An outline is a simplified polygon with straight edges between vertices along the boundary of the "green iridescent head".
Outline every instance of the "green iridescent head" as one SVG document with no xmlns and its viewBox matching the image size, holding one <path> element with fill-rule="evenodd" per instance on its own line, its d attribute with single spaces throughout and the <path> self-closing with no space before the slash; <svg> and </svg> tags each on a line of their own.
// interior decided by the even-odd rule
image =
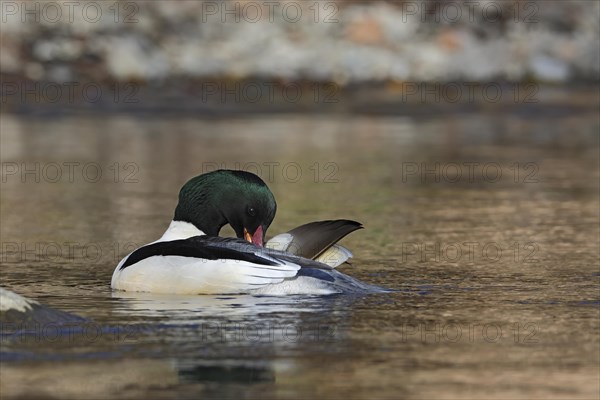
<svg viewBox="0 0 600 400">
<path fill-rule="evenodd" d="M 259 246 L 263 245 L 266 232 L 275 216 L 277 206 L 273 195 L 265 183 L 256 175 L 245 171 L 223 170 L 219 170 L 197 176 L 189 180 L 182 188 L 179 194 L 179 202 L 175 211 L 174 220 L 187 222 L 191 223 L 208 235 L 217 236 L 224 225 L 229 224 L 235 232 L 237 237 L 245 239 Z"/>
</svg>

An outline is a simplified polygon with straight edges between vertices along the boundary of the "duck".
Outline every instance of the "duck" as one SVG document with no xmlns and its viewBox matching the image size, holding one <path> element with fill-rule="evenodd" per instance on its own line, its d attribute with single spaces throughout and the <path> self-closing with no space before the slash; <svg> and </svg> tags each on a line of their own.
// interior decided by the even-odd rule
<svg viewBox="0 0 600 400">
<path fill-rule="evenodd" d="M 248 171 L 220 169 L 193 177 L 184 184 L 180 191 L 173 218 L 163 235 L 157 240 L 137 248 L 118 263 L 112 275 L 111 288 L 116 291 L 193 295 L 247 294 L 272 296 L 295 295 L 326 295 L 344 293 L 360 294 L 386 292 L 384 288 L 362 282 L 335 269 L 352 258 L 352 252 L 336 242 L 353 232 L 363 228 L 362 223 L 343 219 L 310 222 L 265 241 L 267 231 L 275 217 L 277 206 L 274 195 L 261 178 Z M 219 237 L 221 228 L 229 223 L 237 237 Z"/>
</svg>

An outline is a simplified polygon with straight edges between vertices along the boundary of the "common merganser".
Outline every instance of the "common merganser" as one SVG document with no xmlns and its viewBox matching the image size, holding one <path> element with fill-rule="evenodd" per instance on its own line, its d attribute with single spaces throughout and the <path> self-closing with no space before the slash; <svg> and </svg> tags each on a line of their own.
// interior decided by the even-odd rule
<svg viewBox="0 0 600 400">
<path fill-rule="evenodd" d="M 262 179 L 248 171 L 218 170 L 194 177 L 182 187 L 173 220 L 161 238 L 137 249 L 121 260 L 113 273 L 111 287 L 116 290 L 170 294 L 244 294 L 267 295 L 355 293 L 386 292 L 386 289 L 363 283 L 334 269 L 352 257 L 351 251 L 335 243 L 348 234 L 363 227 L 360 223 L 348 220 L 338 220 L 313 222 L 276 236 L 265 244 L 264 240 L 267 230 L 274 218 L 277 207 L 274 196 Z M 218 237 L 220 230 L 227 223 L 236 233 L 237 238 Z"/>
</svg>

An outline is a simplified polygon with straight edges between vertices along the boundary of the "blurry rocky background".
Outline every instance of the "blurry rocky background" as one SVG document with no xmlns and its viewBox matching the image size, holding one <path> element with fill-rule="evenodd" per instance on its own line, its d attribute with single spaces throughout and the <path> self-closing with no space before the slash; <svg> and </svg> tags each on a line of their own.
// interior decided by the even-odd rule
<svg viewBox="0 0 600 400">
<path fill-rule="evenodd" d="M 600 2 L 596 1 L 384 1 L 197 1 L 48 1 L 1 1 L 1 63 L 3 103 L 23 105 L 23 96 L 30 96 L 24 83 L 47 82 L 58 84 L 78 97 L 85 82 L 108 86 L 115 83 L 133 83 L 136 87 L 120 86 L 114 96 L 176 92 L 196 96 L 215 87 L 197 87 L 204 82 L 253 80 L 281 85 L 291 82 L 314 82 L 336 85 L 335 90 L 356 85 L 450 82 L 537 82 L 541 83 L 598 82 L 600 73 Z"/>
</svg>

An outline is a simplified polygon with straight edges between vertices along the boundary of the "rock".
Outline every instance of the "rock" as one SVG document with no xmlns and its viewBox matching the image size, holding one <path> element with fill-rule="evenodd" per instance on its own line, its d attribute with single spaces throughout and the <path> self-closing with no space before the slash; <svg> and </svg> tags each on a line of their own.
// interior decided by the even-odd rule
<svg viewBox="0 0 600 400">
<path fill-rule="evenodd" d="M 254 20 L 246 13 L 256 12 L 254 3 L 187 2 L 164 2 L 114 3 L 94 2 L 103 9 L 97 22 L 82 14 L 83 6 L 73 4 L 73 21 L 68 21 L 69 7 L 62 6 L 63 17 L 54 23 L 42 10 L 39 15 L 29 14 L 25 23 L 19 3 L 9 4 L 3 20 L 0 66 L 3 72 L 15 74 L 36 81 L 47 79 L 92 79 L 106 81 L 143 81 L 160 83 L 166 79 L 183 79 L 260 78 L 267 81 L 282 79 L 314 79 L 349 84 L 358 84 L 376 80 L 405 80 L 422 82 L 481 81 L 492 79 L 523 80 L 531 73 L 540 80 L 562 82 L 572 77 L 597 81 L 600 69 L 598 39 L 600 2 L 531 2 L 503 7 L 501 21 L 492 22 L 483 17 L 484 4 L 461 8 L 456 15 L 458 3 L 451 5 L 404 2 L 310 2 L 303 6 L 299 19 L 291 20 L 292 10 L 278 3 L 269 15 L 263 6 L 261 17 Z M 225 13 L 226 8 L 238 8 L 238 12 Z M 531 14 L 535 3 L 540 13 Z"/>
<path fill-rule="evenodd" d="M 22 61 L 20 57 L 18 45 L 19 42 L 18 39 L 10 37 L 9 35 L 3 35 L 3 37 L 0 41 L 0 54 L 2 54 L 2 57 L 0 57 L 0 71 L 7 73 L 14 73 L 19 71 L 22 67 Z"/>
<path fill-rule="evenodd" d="M 126 37 L 114 37 L 109 40 L 104 48 L 107 67 L 113 78 L 119 81 L 160 79 L 166 76 L 169 71 L 169 64 L 167 59 L 158 49 L 135 36 L 130 36 Z"/>
<path fill-rule="evenodd" d="M 381 25 L 375 18 L 369 16 L 357 20 L 351 23 L 346 30 L 346 35 L 349 40 L 361 44 L 380 45 L 383 41 L 384 37 Z"/>
<path fill-rule="evenodd" d="M 45 75 L 44 67 L 39 63 L 35 62 L 28 62 L 25 66 L 24 71 L 23 71 L 25 76 L 29 79 L 34 81 L 38 81 L 43 79 Z"/>
<path fill-rule="evenodd" d="M 76 322 L 85 322 L 85 319 L 65 312 L 47 307 L 33 300 L 28 299 L 6 289 L 0 287 L 0 331 L 4 334 L 13 332 L 18 329 L 25 329 L 38 328 L 46 324 L 66 324 Z"/>
<path fill-rule="evenodd" d="M 569 77 L 569 66 L 562 60 L 544 55 L 536 55 L 531 58 L 530 65 L 531 71 L 536 78 L 542 81 L 555 82 L 565 82 Z"/>
</svg>

